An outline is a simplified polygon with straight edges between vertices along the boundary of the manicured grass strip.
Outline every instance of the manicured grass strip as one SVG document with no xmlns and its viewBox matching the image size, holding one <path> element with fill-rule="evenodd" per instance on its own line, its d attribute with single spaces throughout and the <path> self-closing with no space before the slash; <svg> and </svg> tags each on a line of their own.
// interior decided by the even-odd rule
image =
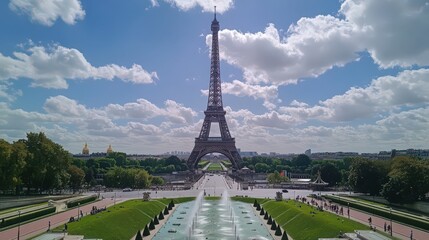
<svg viewBox="0 0 429 240">
<path fill-rule="evenodd" d="M 221 197 L 217 196 L 209 196 L 211 197 L 207 196 L 203 198 L 206 200 L 221 200 Z"/>
<path fill-rule="evenodd" d="M 224 166 L 229 168 L 230 166 L 231 168 L 232 164 L 231 162 L 226 160 L 223 160 L 221 161 Z"/>
<path fill-rule="evenodd" d="M 272 201 L 270 199 L 266 199 L 256 198 L 248 197 L 234 196 L 236 197 L 231 197 L 231 200 L 235 201 L 239 201 L 247 203 L 249 203 L 253 204 L 255 200 L 256 199 L 258 203 L 262 204 L 268 201 Z"/>
<path fill-rule="evenodd" d="M 56 207 L 47 207 L 40 209 L 36 210 L 19 215 L 15 215 L 7 218 L 4 218 L 4 222 L 0 222 L 0 228 L 3 228 L 12 225 L 16 224 L 35 219 L 36 218 L 47 215 L 53 213 L 55 213 L 56 209 Z"/>
<path fill-rule="evenodd" d="M 97 196 L 93 195 L 91 196 L 90 196 L 82 198 L 76 199 L 77 200 L 67 202 L 67 207 L 70 208 L 78 206 L 80 204 L 82 205 L 97 200 Z"/>
<path fill-rule="evenodd" d="M 35 204 L 27 205 L 19 207 L 10 208 L 6 209 L 0 211 L 0 215 L 1 215 L 12 212 L 18 212 L 19 209 L 22 212 L 24 212 L 25 209 L 31 208 L 43 205 L 46 205 L 47 203 L 47 201 L 46 201 L 44 202 L 43 202 Z"/>
<path fill-rule="evenodd" d="M 390 214 L 390 209 L 386 206 L 382 207 L 362 202 L 356 201 L 358 200 L 347 199 L 343 197 L 340 198 L 336 196 L 324 195 L 324 197 L 334 202 L 338 203 L 342 205 L 348 205 L 353 208 L 369 213 L 394 220 L 395 221 L 403 223 L 420 228 L 425 230 L 429 229 L 429 222 L 407 213 L 399 213 L 395 211 Z"/>
<path fill-rule="evenodd" d="M 221 167 L 220 163 L 212 163 L 208 166 L 207 170 L 210 171 L 219 171 L 223 170 L 222 165 Z"/>
<path fill-rule="evenodd" d="M 206 160 L 202 160 L 198 163 L 198 167 L 200 168 L 204 168 L 207 164 L 209 164 L 210 161 Z"/>
<path fill-rule="evenodd" d="M 70 234 L 83 235 L 87 238 L 99 238 L 105 240 L 118 240 L 129 239 L 136 234 L 137 231 L 143 229 L 145 225 L 149 223 L 152 218 L 160 213 L 171 200 L 165 198 L 145 202 L 141 200 L 132 200 L 121 203 L 97 214 L 86 216 L 79 221 L 68 224 L 68 230 Z M 182 198 L 173 199 L 174 203 L 179 203 L 193 200 L 196 198 L 190 197 Z M 58 230 L 62 229 L 62 226 L 58 228 Z"/>
<path fill-rule="evenodd" d="M 351 232 L 355 230 L 365 230 L 370 228 L 362 224 L 334 214 L 326 211 L 320 211 L 313 207 L 293 200 L 285 201 L 276 201 L 272 200 L 264 203 L 262 206 L 275 220 L 295 240 L 311 240 L 321 238 L 330 238 L 337 237 L 340 233 Z"/>
</svg>

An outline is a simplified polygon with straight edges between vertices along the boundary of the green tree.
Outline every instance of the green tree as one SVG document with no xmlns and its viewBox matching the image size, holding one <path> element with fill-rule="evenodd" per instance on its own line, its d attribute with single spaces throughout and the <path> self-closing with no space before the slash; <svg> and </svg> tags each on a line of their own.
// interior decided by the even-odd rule
<svg viewBox="0 0 429 240">
<path fill-rule="evenodd" d="M 70 180 L 69 184 L 73 191 L 73 193 L 74 193 L 80 189 L 83 183 L 84 178 L 85 176 L 85 172 L 81 169 L 73 165 L 71 165 L 68 170 L 68 172 L 70 176 Z"/>
<path fill-rule="evenodd" d="M 26 158 L 27 163 L 24 169 L 23 176 L 23 182 L 29 188 L 27 189 L 33 188 L 39 191 L 51 191 L 55 189 L 62 189 L 67 185 L 69 178 L 67 171 L 70 164 L 70 154 L 62 148 L 62 147 L 46 137 L 44 133 L 40 132 L 41 133 L 28 133 L 27 138 L 24 142 L 27 148 L 28 154 Z"/>
<path fill-rule="evenodd" d="M 17 142 L 10 144 L 6 141 L 0 138 L 0 190 L 10 190 L 14 189 L 17 190 L 18 185 L 20 185 L 22 181 L 21 178 L 22 172 L 22 168 L 26 165 L 25 158 L 27 154 L 25 146 L 22 142 Z"/>
<path fill-rule="evenodd" d="M 264 173 L 269 172 L 267 171 L 271 168 L 265 163 L 257 163 L 255 166 L 255 172 L 258 173 Z"/>
<path fill-rule="evenodd" d="M 340 182 L 341 182 L 341 174 L 339 170 L 334 164 L 327 162 L 323 164 L 320 166 L 321 177 L 325 182 L 329 183 L 329 186 L 333 186 Z"/>
<path fill-rule="evenodd" d="M 292 165 L 296 167 L 296 168 L 302 172 L 303 171 L 307 168 L 308 168 L 311 163 L 311 159 L 306 155 L 304 154 L 300 154 L 292 160 Z"/>
<path fill-rule="evenodd" d="M 279 183 L 287 181 L 288 179 L 287 177 L 283 176 L 280 175 L 279 172 L 276 171 L 273 173 L 268 174 L 267 179 L 270 184 L 279 184 Z"/>
<path fill-rule="evenodd" d="M 160 186 L 158 185 L 163 185 L 165 182 L 163 178 L 158 176 L 153 176 L 151 181 L 151 185 Z"/>
<path fill-rule="evenodd" d="M 352 188 L 356 191 L 364 193 L 368 193 L 372 195 L 377 195 L 380 193 L 382 186 L 386 181 L 388 171 L 388 167 L 384 164 L 379 161 L 370 160 L 359 158 L 355 158 L 351 165 L 349 177 L 349 183 Z"/>
<path fill-rule="evenodd" d="M 115 152 L 111 153 L 106 157 L 115 159 L 116 163 L 116 166 L 126 166 L 127 164 L 127 162 L 126 153 L 120 152 Z"/>
<path fill-rule="evenodd" d="M 410 203 L 424 198 L 426 193 L 429 192 L 429 163 L 426 161 L 419 160 L 409 157 L 402 156 L 394 158 L 391 169 L 389 173 L 389 181 L 384 185 L 381 193 L 384 198 L 390 202 L 395 203 Z"/>
<path fill-rule="evenodd" d="M 150 177 L 150 176 L 147 171 L 140 169 L 138 169 L 135 173 L 135 183 L 134 187 L 137 188 L 145 188 L 149 187 L 150 183 L 149 179 Z"/>
</svg>

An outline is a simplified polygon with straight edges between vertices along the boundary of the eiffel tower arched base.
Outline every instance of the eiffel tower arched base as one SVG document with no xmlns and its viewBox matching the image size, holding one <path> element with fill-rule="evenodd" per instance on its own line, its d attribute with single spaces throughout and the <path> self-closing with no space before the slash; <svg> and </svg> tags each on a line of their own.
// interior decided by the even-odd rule
<svg viewBox="0 0 429 240">
<path fill-rule="evenodd" d="M 195 145 L 187 161 L 188 168 L 192 171 L 198 168 L 198 163 L 201 159 L 204 156 L 211 153 L 218 153 L 222 154 L 228 158 L 231 162 L 234 169 L 238 170 L 241 166 L 241 158 L 239 154 L 235 145 L 235 141 L 233 138 L 229 140 L 223 140 L 220 138 L 209 138 L 206 140 L 198 139 L 198 137 L 195 141 Z"/>
</svg>

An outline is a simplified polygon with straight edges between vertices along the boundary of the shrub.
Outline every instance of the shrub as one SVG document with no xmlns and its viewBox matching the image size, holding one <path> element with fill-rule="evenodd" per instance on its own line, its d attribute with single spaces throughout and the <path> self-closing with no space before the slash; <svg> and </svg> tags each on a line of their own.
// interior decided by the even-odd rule
<svg viewBox="0 0 429 240">
<path fill-rule="evenodd" d="M 276 230 L 277 226 L 276 222 L 275 221 L 275 220 L 272 221 L 271 230 Z"/>
<path fill-rule="evenodd" d="M 19 215 L 21 216 L 15 215 L 8 218 L 4 218 L 4 222 L 3 223 L 2 222 L 0 227 L 3 228 L 7 226 L 13 225 L 18 223 L 30 220 L 36 218 L 53 213 L 55 213 L 56 209 L 56 207 L 49 207 L 43 209 L 26 213 Z"/>
<path fill-rule="evenodd" d="M 135 238 L 135 240 L 143 240 L 140 230 L 139 229 Z"/>
<path fill-rule="evenodd" d="M 282 232 L 280 226 L 280 224 L 278 225 L 277 226 L 275 233 L 276 236 L 282 236 Z"/>
<path fill-rule="evenodd" d="M 98 197 L 94 195 L 92 196 L 88 196 L 90 197 L 78 199 L 73 201 L 67 202 L 67 208 L 72 208 L 78 206 L 79 204 L 83 205 L 83 204 L 91 202 L 96 200 L 97 198 Z"/>
<path fill-rule="evenodd" d="M 149 229 L 147 225 L 146 224 L 143 232 L 143 236 L 149 236 L 150 234 L 150 233 Z"/>
<path fill-rule="evenodd" d="M 272 224 L 272 219 L 270 215 L 267 222 L 267 224 Z"/>
<path fill-rule="evenodd" d="M 284 231 L 282 236 L 281 240 L 289 240 L 288 237 L 287 233 L 285 232 L 287 231 Z"/>
</svg>

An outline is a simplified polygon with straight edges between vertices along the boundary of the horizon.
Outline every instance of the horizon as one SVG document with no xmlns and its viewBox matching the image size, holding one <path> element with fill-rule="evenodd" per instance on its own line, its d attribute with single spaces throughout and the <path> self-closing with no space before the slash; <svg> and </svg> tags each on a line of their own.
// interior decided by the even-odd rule
<svg viewBox="0 0 429 240">
<path fill-rule="evenodd" d="M 220 25 L 219 36 L 223 101 L 229 129 L 236 142 L 236 147 L 246 152 L 294 154 L 310 149 L 316 152 L 343 152 L 376 153 L 393 149 L 429 149 L 426 138 L 429 134 L 429 33 L 429 6 L 427 2 L 390 2 L 386 0 L 359 1 L 355 0 L 324 2 L 313 0 L 295 2 L 283 1 L 254 1 L 250 4 L 239 0 L 173 1 L 155 0 L 118 2 L 109 0 L 99 4 L 93 1 L 77 0 L 65 0 L 59 5 L 43 3 L 35 4 L 11 0 L 0 2 L 0 27 L 4 36 L 0 41 L 0 139 L 11 141 L 25 138 L 27 132 L 41 132 L 71 153 L 80 153 L 86 141 L 91 149 L 106 150 L 110 143 L 115 151 L 137 153 L 157 154 L 175 151 L 191 152 L 202 125 L 207 104 L 207 95 L 210 76 L 211 23 L 215 4 Z"/>
</svg>

